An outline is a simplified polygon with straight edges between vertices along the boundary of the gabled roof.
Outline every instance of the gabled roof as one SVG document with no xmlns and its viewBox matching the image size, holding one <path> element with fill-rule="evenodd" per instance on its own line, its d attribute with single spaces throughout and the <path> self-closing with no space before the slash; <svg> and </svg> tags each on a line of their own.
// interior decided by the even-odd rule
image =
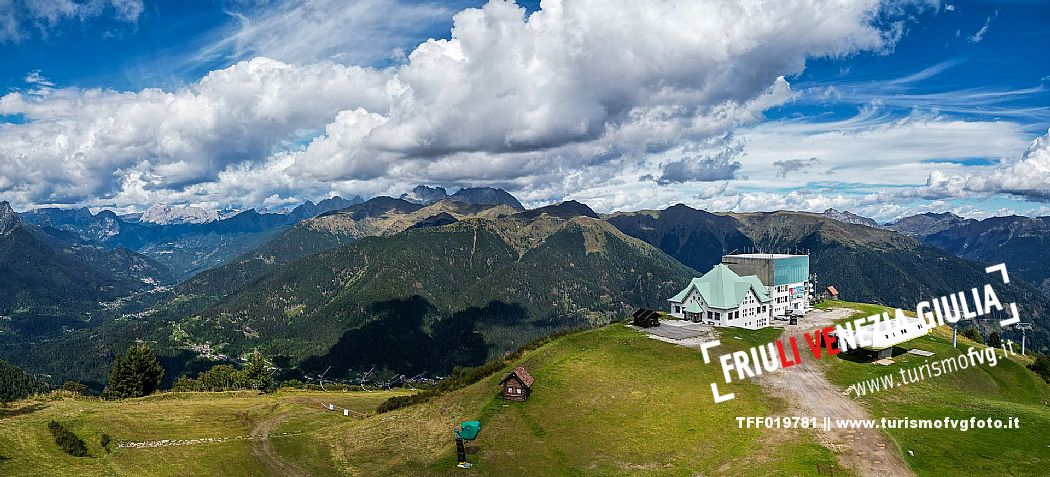
<svg viewBox="0 0 1050 477">
<path fill-rule="evenodd" d="M 632 318 L 645 318 L 657 312 L 653 310 L 643 308 L 639 308 L 632 314 Z"/>
<path fill-rule="evenodd" d="M 673 297 L 667 300 L 676 303 L 682 303 L 685 299 L 692 285 L 688 286 Z"/>
<path fill-rule="evenodd" d="M 636 321 L 640 320 L 659 319 L 662 313 L 656 311 L 642 308 L 639 308 L 636 312 L 632 314 L 632 318 Z"/>
<path fill-rule="evenodd" d="M 501 385 L 513 377 L 515 377 L 527 387 L 531 388 L 531 386 L 534 382 L 534 378 L 526 371 L 524 367 L 518 366 L 510 373 L 500 381 Z"/>
<path fill-rule="evenodd" d="M 828 286 L 827 288 L 828 292 L 832 294 L 833 295 L 838 295 L 839 293 L 835 287 L 833 286 Z"/>
<path fill-rule="evenodd" d="M 717 264 L 711 270 L 700 278 L 694 278 L 686 288 L 669 300 L 674 302 L 681 303 L 689 293 L 692 288 L 696 288 L 706 304 L 710 307 L 720 309 L 731 309 L 739 306 L 749 290 L 752 290 L 759 302 L 763 303 L 771 301 L 764 286 L 756 275 L 739 276 L 728 267 L 722 264 Z"/>
</svg>

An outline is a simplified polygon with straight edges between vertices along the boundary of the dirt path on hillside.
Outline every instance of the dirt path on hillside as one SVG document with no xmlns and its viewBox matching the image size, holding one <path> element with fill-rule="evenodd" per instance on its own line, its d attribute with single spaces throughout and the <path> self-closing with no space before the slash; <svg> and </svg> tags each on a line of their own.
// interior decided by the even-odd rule
<svg viewBox="0 0 1050 477">
<path fill-rule="evenodd" d="M 282 415 L 274 414 L 264 418 L 256 424 L 251 433 L 251 452 L 257 458 L 270 470 L 273 475 L 285 477 L 309 477 L 308 473 L 291 463 L 284 461 L 275 451 L 269 438 L 270 431 L 283 419 Z"/>
<path fill-rule="evenodd" d="M 756 381 L 772 395 L 785 399 L 791 407 L 788 415 L 822 418 L 826 416 L 833 419 L 872 419 L 862 405 L 846 396 L 827 379 L 821 366 L 809 356 L 802 356 L 802 364 L 760 376 Z M 841 465 L 852 470 L 862 477 L 911 477 L 915 475 L 903 460 L 887 437 L 879 429 L 836 429 L 834 424 L 829 432 L 818 431 L 817 435 L 823 445 L 835 453 Z M 785 327 L 784 339 L 795 335 L 803 355 L 807 354 L 805 340 L 801 333 L 829 324 L 831 319 L 841 318 L 840 314 L 834 311 L 808 315 L 803 325 Z"/>
</svg>

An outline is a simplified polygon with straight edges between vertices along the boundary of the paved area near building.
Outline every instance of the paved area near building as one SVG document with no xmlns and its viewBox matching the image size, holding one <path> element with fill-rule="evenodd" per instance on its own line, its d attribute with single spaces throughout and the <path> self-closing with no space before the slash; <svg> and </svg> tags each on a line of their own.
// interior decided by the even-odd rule
<svg viewBox="0 0 1050 477">
<path fill-rule="evenodd" d="M 683 320 L 660 320 L 661 325 L 657 327 L 645 328 L 637 327 L 630 325 L 630 327 L 647 334 L 650 338 L 682 346 L 699 349 L 700 345 L 704 342 L 714 339 L 715 334 L 712 326 Z"/>
<path fill-rule="evenodd" d="M 680 340 L 698 337 L 707 334 L 711 328 L 710 326 L 696 323 L 680 324 L 676 323 L 672 324 L 673 320 L 661 320 L 661 326 L 657 327 L 647 328 L 644 331 L 649 334 L 676 340 Z"/>
</svg>

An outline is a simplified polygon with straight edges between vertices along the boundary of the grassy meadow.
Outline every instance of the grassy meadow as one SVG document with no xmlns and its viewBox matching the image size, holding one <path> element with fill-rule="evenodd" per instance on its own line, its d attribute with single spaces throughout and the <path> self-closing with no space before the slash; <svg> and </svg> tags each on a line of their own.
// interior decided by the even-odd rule
<svg viewBox="0 0 1050 477">
<path fill-rule="evenodd" d="M 1023 367 L 1032 362 L 1031 358 L 1016 356 L 1004 360 L 1000 349 L 997 366 L 984 364 L 857 398 L 869 409 L 874 417 L 925 419 L 962 418 L 1020 418 L 1021 429 L 972 429 L 967 431 L 927 429 L 891 429 L 886 432 L 896 444 L 909 466 L 920 476 L 969 475 L 998 476 L 1046 476 L 1050 463 L 1050 389 L 1040 377 Z M 972 346 L 983 350 L 986 346 L 958 336 L 959 350 L 951 346 L 951 329 L 941 327 L 924 337 L 903 344 L 904 349 L 916 348 L 936 353 L 930 357 L 907 354 L 895 356 L 893 365 L 884 366 L 835 358 L 821 360 L 830 381 L 843 388 L 860 381 L 890 374 L 899 378 L 899 370 L 958 355 Z M 832 306 L 847 306 L 857 311 L 850 319 L 881 312 L 887 308 L 874 305 L 837 302 Z"/>
<path fill-rule="evenodd" d="M 289 449 L 316 447 L 312 442 L 318 430 L 358 417 L 344 417 L 341 412 L 322 411 L 322 402 L 331 402 L 359 413 L 370 413 L 381 401 L 401 391 L 336 393 L 284 390 L 275 394 L 261 395 L 251 392 L 209 393 L 167 393 L 118 402 L 84 398 L 37 399 L 24 401 L 0 410 L 0 476 L 190 476 L 201 475 L 250 476 L 269 475 L 269 470 L 252 453 L 250 441 L 245 439 L 261 421 L 272 419 L 277 423 L 271 431 L 273 444 L 289 444 Z M 64 454 L 55 443 L 46 428 L 51 419 L 67 426 L 87 444 L 89 457 L 74 457 Z M 118 442 L 231 438 L 224 442 L 150 448 L 117 448 Z M 103 432 L 114 439 L 109 453 L 99 445 Z M 316 458 L 302 461 L 313 466 Z"/>
<path fill-rule="evenodd" d="M 279 458 L 313 475 L 683 475 L 811 475 L 817 464 L 836 466 L 833 454 L 818 443 L 813 433 L 737 429 L 735 416 L 773 414 L 785 409 L 783 402 L 767 397 L 753 384 L 745 383 L 728 387 L 739 392 L 737 399 L 717 405 L 712 402 L 709 385 L 721 373 L 716 366 L 703 366 L 697 351 L 652 340 L 623 325 L 568 335 L 527 354 L 521 361 L 536 379 L 533 395 L 527 403 L 509 403 L 497 398 L 499 374 L 426 403 L 382 414 L 351 419 L 319 410 L 323 401 L 367 413 L 392 393 L 327 393 L 284 391 L 269 396 L 246 393 L 202 394 L 166 394 L 118 403 L 69 398 L 51 401 L 26 402 L 0 416 L 0 454 L 10 459 L 0 462 L 0 475 L 177 475 L 274 475 L 274 471 L 255 458 L 247 440 L 145 449 L 118 448 L 107 454 L 97 443 L 102 432 L 110 434 L 117 442 L 248 435 L 261 420 L 275 418 L 270 441 Z M 452 428 L 459 421 L 480 419 L 484 426 L 469 458 L 476 466 L 468 471 L 456 469 Z M 89 444 L 90 458 L 64 456 L 45 429 L 50 418 L 65 423 Z M 745 346 L 745 340 L 728 339 L 729 346 Z M 835 475 L 849 475 L 842 468 Z"/>
<path fill-rule="evenodd" d="M 831 467 L 836 475 L 852 475 L 836 463 L 836 455 L 818 443 L 817 431 L 737 429 L 735 417 L 789 414 L 788 405 L 747 381 L 726 386 L 721 392 L 736 392 L 736 399 L 715 405 L 708 383 L 722 380 L 719 365 L 703 365 L 698 351 L 654 340 L 619 323 L 598 329 L 567 335 L 528 353 L 507 367 L 523 364 L 536 379 L 532 396 L 525 404 L 498 399 L 500 373 L 427 402 L 382 414 L 372 412 L 384 399 L 407 391 L 361 392 L 324 392 L 285 390 L 266 395 L 250 393 L 171 393 L 118 402 L 69 397 L 23 401 L 0 411 L 0 475 L 107 476 L 290 475 L 269 461 L 245 437 L 265 425 L 274 458 L 312 476 L 445 475 L 482 476 L 527 475 L 562 476 L 692 476 L 697 475 L 814 476 L 818 465 Z M 1017 360 L 1001 360 L 997 367 L 984 366 L 859 398 L 875 417 L 1021 417 L 1022 430 L 967 431 L 890 430 L 886 432 L 919 476 L 962 475 L 1040 476 L 1050 462 L 1050 450 L 1044 437 L 1050 434 L 1050 390 Z M 899 366 L 920 364 L 925 358 L 906 354 L 889 367 L 834 358 L 820 361 L 830 380 L 843 388 L 859 380 L 895 372 Z M 456 469 L 452 428 L 457 422 L 477 419 L 483 424 L 468 460 L 475 465 L 471 470 Z M 76 458 L 62 454 L 46 429 L 52 418 L 66 425 L 88 443 L 90 457 Z M 102 450 L 98 440 L 106 432 L 117 442 L 228 437 L 229 441 L 180 446 Z M 741 349 L 777 338 L 780 329 L 751 330 L 720 330 L 724 347 Z M 955 352 L 943 335 L 931 335 L 908 344 L 937 353 L 932 359 L 942 359 Z M 321 409 L 327 401 L 354 411 L 350 418 Z M 872 313 L 872 307 L 856 306 L 858 313 Z"/>
</svg>

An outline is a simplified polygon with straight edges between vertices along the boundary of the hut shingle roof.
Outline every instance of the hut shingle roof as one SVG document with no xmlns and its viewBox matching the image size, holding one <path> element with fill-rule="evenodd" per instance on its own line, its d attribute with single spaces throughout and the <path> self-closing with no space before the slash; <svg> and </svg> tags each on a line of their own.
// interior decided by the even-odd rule
<svg viewBox="0 0 1050 477">
<path fill-rule="evenodd" d="M 534 379 L 527 371 L 524 367 L 518 366 L 501 381 L 501 384 L 505 382 L 513 376 L 515 376 L 526 386 L 531 388 L 534 381 Z"/>
</svg>

